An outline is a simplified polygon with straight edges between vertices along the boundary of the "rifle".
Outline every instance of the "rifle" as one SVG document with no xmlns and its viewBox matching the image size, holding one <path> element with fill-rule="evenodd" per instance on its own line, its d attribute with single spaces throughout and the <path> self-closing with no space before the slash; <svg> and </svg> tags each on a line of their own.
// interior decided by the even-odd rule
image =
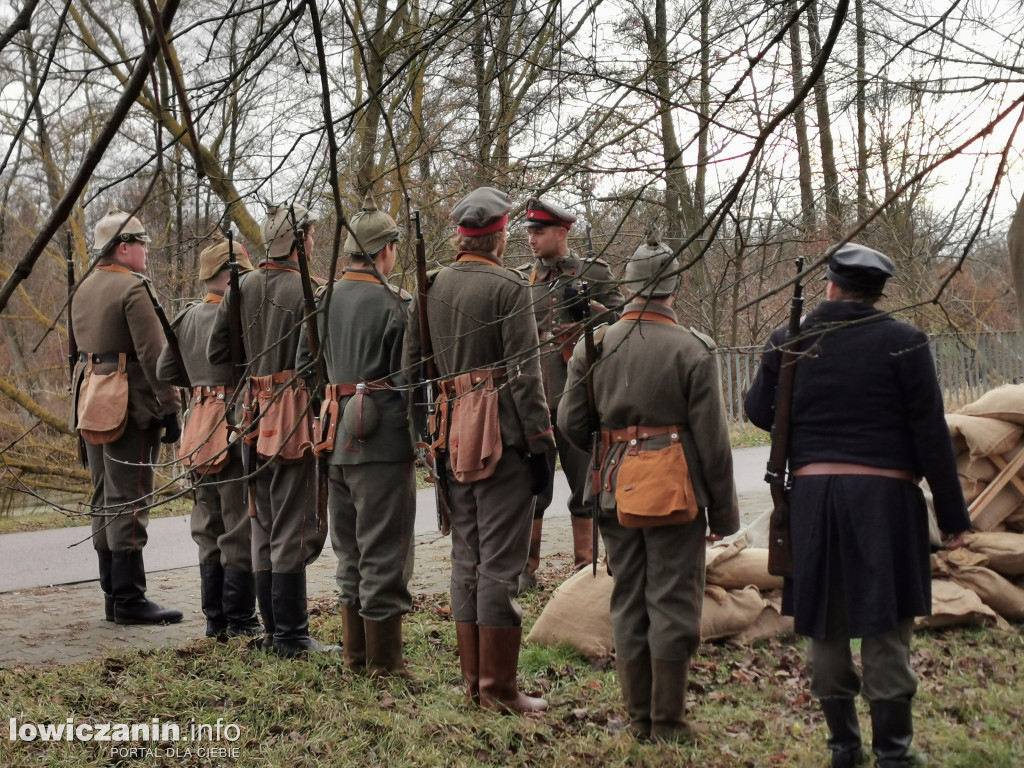
<svg viewBox="0 0 1024 768">
<path fill-rule="evenodd" d="M 790 513 L 788 500 L 789 480 L 787 473 L 787 466 L 791 411 L 797 355 L 795 347 L 796 339 L 799 334 L 803 303 L 801 277 L 803 257 L 796 259 L 797 273 L 785 341 L 781 349 L 781 360 L 776 392 L 775 416 L 772 432 L 772 441 L 765 479 L 769 483 L 773 504 L 769 525 L 769 545 L 768 572 L 776 576 L 787 576 L 793 573 L 794 567 L 790 523 Z"/>
<path fill-rule="evenodd" d="M 187 388 L 192 388 L 176 335 L 162 307 L 153 290 L 150 279 L 144 275 L 135 273 L 142 283 L 150 299 L 161 326 L 170 352 L 173 360 L 185 381 L 189 382 Z"/>
<path fill-rule="evenodd" d="M 237 391 L 240 383 L 243 379 L 247 362 L 242 338 L 243 328 L 239 274 L 239 266 L 233 248 L 233 232 L 229 223 L 226 228 L 226 234 L 228 245 L 229 286 L 233 300 L 229 307 L 229 325 L 231 361 L 233 365 L 232 382 L 233 391 Z M 232 399 L 238 398 L 236 393 Z"/>
<path fill-rule="evenodd" d="M 314 364 L 314 395 L 321 393 L 326 382 L 326 372 L 325 361 L 322 355 L 318 329 L 315 296 L 310 275 L 307 255 L 304 248 L 305 235 L 300 222 L 295 220 L 294 208 L 289 209 L 293 225 L 295 243 L 302 286 L 306 332 L 309 351 Z M 315 502 L 320 523 L 319 533 L 326 533 L 328 525 L 328 468 L 326 455 L 315 458 L 315 477 L 316 497 Z"/>
<path fill-rule="evenodd" d="M 433 456 L 432 462 L 428 457 L 427 464 L 431 482 L 434 488 L 439 531 L 445 536 L 451 532 L 450 509 L 450 497 L 444 460 L 445 449 L 435 446 L 437 436 L 431 432 L 431 421 L 435 420 L 437 407 L 434 396 L 433 384 L 438 375 L 432 349 L 427 309 L 427 299 L 428 279 L 426 265 L 425 242 L 421 231 L 419 210 L 412 214 L 415 227 L 416 244 L 417 302 L 420 343 L 420 377 L 427 416 L 424 427 L 424 441 Z"/>
<path fill-rule="evenodd" d="M 591 502 L 592 524 L 592 573 L 596 578 L 599 546 L 599 531 L 598 520 L 600 508 L 601 482 L 601 439 L 600 416 L 597 408 L 593 374 L 597 356 L 593 330 L 590 320 L 591 309 L 590 302 L 590 288 L 588 282 L 583 282 L 581 291 L 584 301 L 584 344 L 586 367 L 585 380 L 589 422 L 591 434 Z M 592 250 L 592 243 L 590 237 L 590 228 L 589 223 L 587 227 L 588 248 Z"/>
<path fill-rule="evenodd" d="M 68 295 L 66 317 L 66 325 L 68 344 L 69 392 L 72 396 L 73 403 L 77 405 L 75 387 L 75 372 L 78 360 L 78 347 L 73 328 L 72 299 L 75 289 L 75 268 L 73 255 L 72 236 L 69 228 L 66 241 L 66 267 Z M 78 456 L 83 468 L 88 468 L 88 458 L 84 441 L 80 432 L 76 432 Z"/>
</svg>

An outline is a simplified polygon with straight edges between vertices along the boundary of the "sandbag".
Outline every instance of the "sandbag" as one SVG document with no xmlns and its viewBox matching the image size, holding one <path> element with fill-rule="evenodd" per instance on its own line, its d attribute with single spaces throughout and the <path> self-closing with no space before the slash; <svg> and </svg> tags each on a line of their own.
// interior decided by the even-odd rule
<svg viewBox="0 0 1024 768">
<path fill-rule="evenodd" d="M 766 604 L 758 589 L 752 586 L 735 590 L 729 590 L 712 585 L 705 588 L 701 624 L 701 637 L 703 641 L 709 641 L 726 638 L 738 634 L 755 623 L 760 616 Z"/>
<path fill-rule="evenodd" d="M 588 567 L 570 577 L 557 588 L 527 637 L 526 642 L 548 647 L 568 645 L 586 657 L 592 659 L 608 658 L 613 654 L 614 644 L 610 612 L 610 601 L 614 581 L 603 566 L 598 568 L 596 578 Z"/>
<path fill-rule="evenodd" d="M 978 595 L 971 590 L 947 579 L 932 579 L 932 615 L 917 618 L 914 625 L 918 628 L 938 628 L 958 626 L 995 626 L 1005 629 L 1009 628 L 1008 623 L 994 611 L 982 602 Z"/>
<path fill-rule="evenodd" d="M 763 591 L 781 588 L 784 579 L 769 574 L 767 569 L 768 557 L 768 549 L 749 548 L 745 539 L 740 537 L 723 549 L 712 562 L 706 566 L 706 583 L 723 587 L 727 589 L 740 589 L 752 585 Z"/>
<path fill-rule="evenodd" d="M 985 555 L 961 549 L 936 553 L 932 560 L 933 571 L 940 571 L 943 576 L 975 592 L 982 602 L 1004 618 L 1013 621 L 1024 621 L 1024 590 L 1014 584 L 991 569 L 979 564 L 986 561 Z"/>
<path fill-rule="evenodd" d="M 993 462 L 986 457 L 975 457 L 968 451 L 957 455 L 957 461 L 958 475 L 969 480 L 987 483 L 994 479 L 999 471 Z"/>
<path fill-rule="evenodd" d="M 995 454 L 1002 455 L 1010 451 L 1020 440 L 1024 432 L 1024 427 L 1012 423 L 991 418 L 954 413 L 946 415 L 946 421 L 958 453 L 962 452 L 961 446 L 966 447 L 972 457 L 985 457 Z"/>
<path fill-rule="evenodd" d="M 971 551 L 985 556 L 989 568 L 1004 576 L 1015 576 L 1024 575 L 1024 535 L 1006 532 L 979 532 L 968 534 L 966 541 L 966 547 Z"/>
<path fill-rule="evenodd" d="M 741 647 L 751 645 L 759 641 L 794 633 L 794 621 L 793 617 L 781 615 L 780 608 L 770 601 L 764 608 L 754 623 L 737 634 L 727 638 L 725 642 L 729 645 Z"/>
<path fill-rule="evenodd" d="M 1024 425 L 1024 384 L 1008 384 L 991 390 L 982 395 L 979 399 L 959 409 L 958 413 L 1001 420 L 1017 424 Z"/>
</svg>

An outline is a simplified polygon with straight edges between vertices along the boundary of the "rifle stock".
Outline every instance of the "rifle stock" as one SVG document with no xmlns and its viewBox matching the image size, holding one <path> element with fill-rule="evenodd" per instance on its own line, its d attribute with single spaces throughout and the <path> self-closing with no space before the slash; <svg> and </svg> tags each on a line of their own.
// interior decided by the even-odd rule
<svg viewBox="0 0 1024 768">
<path fill-rule="evenodd" d="M 243 380 L 247 363 L 242 336 L 243 332 L 239 266 L 233 247 L 233 232 L 229 224 L 226 229 L 228 248 L 229 286 L 232 299 L 229 309 L 229 332 L 230 350 L 232 365 L 232 387 L 235 393 L 232 397 L 237 398 L 237 392 L 239 385 Z"/>
<path fill-rule="evenodd" d="M 427 308 L 428 278 L 426 264 L 425 243 L 420 226 L 420 212 L 416 210 L 413 214 L 416 240 L 417 306 L 420 347 L 420 378 L 427 416 L 424 427 L 424 441 L 432 457 L 432 461 L 428 458 L 428 465 L 435 494 L 438 526 L 443 536 L 451 532 L 450 509 L 450 499 L 444 457 L 445 450 L 439 446 L 439 436 L 431 431 L 431 422 L 437 423 L 436 416 L 437 407 L 433 387 L 438 375 L 432 349 Z"/>
<path fill-rule="evenodd" d="M 581 291 L 584 301 L 584 346 L 586 361 L 585 381 L 591 440 L 591 504 L 592 526 L 592 575 L 596 577 L 599 548 L 599 527 L 598 522 L 600 506 L 601 484 L 601 437 L 600 418 L 596 402 L 593 373 L 597 357 L 593 328 L 590 321 L 591 311 L 589 282 L 582 282 Z M 587 225 L 588 254 L 593 250 L 590 224 Z"/>
<path fill-rule="evenodd" d="M 188 388 L 192 387 L 188 376 L 188 372 L 184 362 L 177 337 L 169 321 L 163 308 L 153 290 L 151 281 L 145 275 L 137 274 L 146 290 L 163 331 L 164 336 L 173 360 L 182 377 L 188 384 Z"/>
<path fill-rule="evenodd" d="M 72 236 L 69 228 L 66 240 L 66 271 L 68 295 L 66 317 L 66 325 L 68 344 L 69 392 L 72 396 L 73 403 L 77 404 L 75 373 L 78 360 L 78 348 L 73 328 L 72 299 L 75 289 L 75 267 L 73 253 Z M 84 441 L 80 432 L 76 432 L 76 440 L 78 456 L 83 469 L 88 468 L 88 458 Z"/>
<path fill-rule="evenodd" d="M 794 566 L 789 514 L 787 464 L 792 401 L 797 355 L 795 345 L 799 333 L 803 302 L 800 274 L 804 259 L 798 258 L 796 262 L 798 276 L 795 284 L 785 342 L 781 349 L 780 367 L 776 391 L 775 419 L 772 430 L 772 441 L 765 479 L 769 483 L 773 504 L 769 525 L 769 547 L 768 570 L 770 574 L 778 576 L 792 576 Z"/>
</svg>

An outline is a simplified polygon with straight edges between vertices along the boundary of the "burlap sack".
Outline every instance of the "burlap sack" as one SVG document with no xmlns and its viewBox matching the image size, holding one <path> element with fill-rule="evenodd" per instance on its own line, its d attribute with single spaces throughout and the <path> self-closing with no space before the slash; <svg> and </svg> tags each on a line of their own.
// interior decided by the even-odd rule
<svg viewBox="0 0 1024 768">
<path fill-rule="evenodd" d="M 978 595 L 971 590 L 947 579 L 932 579 L 932 615 L 917 618 L 914 625 L 919 628 L 939 628 L 957 626 L 997 626 L 1001 628 L 1009 628 L 1008 623 L 982 602 Z"/>
<path fill-rule="evenodd" d="M 946 414 L 946 421 L 958 453 L 968 450 L 972 457 L 985 457 L 994 454 L 1002 455 L 1010 451 L 1020 440 L 1024 432 L 1024 427 L 1008 422 L 990 418 L 960 414 Z"/>
<path fill-rule="evenodd" d="M 763 591 L 782 588 L 783 579 L 769 574 L 767 569 L 768 557 L 768 549 L 749 548 L 745 539 L 741 537 L 730 544 L 706 567 L 706 583 L 730 589 L 740 589 L 752 585 Z"/>
<path fill-rule="evenodd" d="M 1024 575 L 1024 535 L 1007 532 L 980 532 L 968 534 L 966 547 L 971 551 L 986 557 L 987 567 L 1006 577 Z"/>
<path fill-rule="evenodd" d="M 762 640 L 792 634 L 794 630 L 794 617 L 783 616 L 779 608 L 773 603 L 769 603 L 764 608 L 754 623 L 739 633 L 725 640 L 727 644 L 735 646 L 748 646 Z"/>
<path fill-rule="evenodd" d="M 703 641 L 709 641 L 726 638 L 738 634 L 753 625 L 760 616 L 766 604 L 758 589 L 752 586 L 735 590 L 729 590 L 712 585 L 705 588 L 701 624 L 701 637 Z"/>
<path fill-rule="evenodd" d="M 1014 584 L 991 569 L 980 564 L 988 560 L 984 555 L 961 549 L 936 553 L 932 559 L 933 573 L 939 571 L 943 576 L 976 593 L 982 602 L 1005 619 L 1013 621 L 1024 621 L 1024 590 Z"/>
<path fill-rule="evenodd" d="M 1024 384 L 1012 384 L 998 387 L 987 392 L 974 402 L 959 409 L 958 413 L 1002 420 L 1024 426 Z"/>
<path fill-rule="evenodd" d="M 548 647 L 568 645 L 591 660 L 610 657 L 615 649 L 610 614 L 610 600 L 614 581 L 608 574 L 607 569 L 599 566 L 596 578 L 589 567 L 573 575 L 557 588 L 527 637 L 526 642 Z"/>
<path fill-rule="evenodd" d="M 989 483 L 998 473 L 998 468 L 986 457 L 973 457 L 968 451 L 957 455 L 958 475 L 969 480 Z"/>
</svg>

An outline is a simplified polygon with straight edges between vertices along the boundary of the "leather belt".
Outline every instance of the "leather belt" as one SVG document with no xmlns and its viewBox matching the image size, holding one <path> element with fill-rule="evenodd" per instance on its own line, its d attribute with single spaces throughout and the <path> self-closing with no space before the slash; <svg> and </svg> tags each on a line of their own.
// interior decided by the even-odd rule
<svg viewBox="0 0 1024 768">
<path fill-rule="evenodd" d="M 681 432 L 677 426 L 669 425 L 665 426 L 633 426 L 615 430 L 601 430 L 602 445 L 607 449 L 614 443 L 632 442 L 666 434 L 677 434 Z"/>
<path fill-rule="evenodd" d="M 495 380 L 505 377 L 508 370 L 504 367 L 494 367 L 492 368 L 483 368 L 472 370 L 467 372 L 471 379 L 472 384 L 479 384 L 489 377 Z M 451 397 L 455 396 L 455 381 L 458 376 L 440 380 L 439 385 L 442 392 L 446 397 Z"/>
<path fill-rule="evenodd" d="M 394 387 L 394 382 L 389 376 L 378 380 L 362 382 L 350 382 L 334 384 L 329 384 L 325 387 L 328 398 L 337 399 L 350 396 L 356 393 L 358 384 L 364 384 L 369 391 L 377 391 L 389 389 Z"/>
<path fill-rule="evenodd" d="M 858 475 L 883 477 L 917 483 L 917 478 L 910 470 L 884 468 L 850 463 L 832 462 L 818 462 L 805 465 L 793 471 L 795 477 L 807 476 L 836 475 Z"/>
<path fill-rule="evenodd" d="M 91 357 L 93 365 L 108 364 L 114 364 L 118 363 L 120 353 L 116 352 L 106 353 L 93 353 L 79 352 L 78 358 L 80 362 L 87 363 Z M 126 362 L 137 362 L 137 355 L 132 351 L 131 353 L 126 353 Z"/>
</svg>

